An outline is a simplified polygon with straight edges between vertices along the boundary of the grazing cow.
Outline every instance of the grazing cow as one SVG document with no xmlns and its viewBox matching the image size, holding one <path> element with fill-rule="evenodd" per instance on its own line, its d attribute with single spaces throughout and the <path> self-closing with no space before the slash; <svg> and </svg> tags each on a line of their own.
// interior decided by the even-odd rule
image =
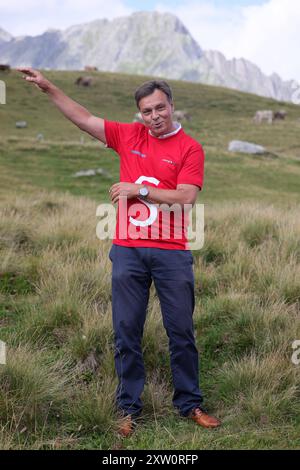
<svg viewBox="0 0 300 470">
<path fill-rule="evenodd" d="M 257 111 L 253 119 L 254 121 L 255 122 L 260 124 L 261 122 L 265 120 L 270 124 L 272 124 L 274 118 L 274 114 L 273 111 L 269 110 L 259 110 L 261 111 Z"/>
<path fill-rule="evenodd" d="M 173 114 L 173 119 L 176 121 L 181 121 L 185 120 L 189 121 L 191 118 L 191 117 L 186 111 L 176 110 Z M 139 112 L 134 115 L 133 122 L 137 122 L 144 123 L 142 116 L 140 112 Z"/>
<path fill-rule="evenodd" d="M 284 110 L 279 110 L 274 112 L 274 120 L 284 120 L 287 114 L 288 113 Z"/>
<path fill-rule="evenodd" d="M 0 71 L 10 71 L 10 65 L 8 64 L 0 64 Z"/>
<path fill-rule="evenodd" d="M 175 120 L 180 122 L 181 121 L 187 120 L 185 121 L 190 121 L 191 117 L 189 113 L 185 111 L 179 110 L 175 110 L 173 114 L 174 121 Z"/>
<path fill-rule="evenodd" d="M 142 116 L 140 112 L 136 113 L 135 114 L 133 119 L 133 123 L 134 122 L 144 123 Z"/>
<path fill-rule="evenodd" d="M 76 79 L 75 84 L 78 85 L 87 86 L 85 87 L 91 86 L 92 82 L 92 77 L 88 76 L 84 77 L 81 76 Z"/>
<path fill-rule="evenodd" d="M 98 69 L 97 67 L 93 66 L 86 65 L 84 68 L 85 71 L 97 71 Z"/>
</svg>

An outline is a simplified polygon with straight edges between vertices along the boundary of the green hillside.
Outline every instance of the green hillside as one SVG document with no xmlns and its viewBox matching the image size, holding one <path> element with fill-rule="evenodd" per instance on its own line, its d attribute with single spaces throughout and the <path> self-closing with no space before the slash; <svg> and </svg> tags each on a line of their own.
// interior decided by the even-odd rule
<svg viewBox="0 0 300 470">
<path fill-rule="evenodd" d="M 162 322 L 159 302 L 152 284 L 143 344 L 147 381 L 143 396 L 144 410 L 134 435 L 128 439 L 118 437 L 113 401 L 116 384 L 111 307 L 111 264 L 107 256 L 111 241 L 100 241 L 96 236 L 96 206 L 103 201 L 108 201 L 108 189 L 118 178 L 118 156 L 67 121 L 35 86 L 24 81 L 18 72 L 0 73 L 7 86 L 7 105 L 0 105 L 0 338 L 7 346 L 7 365 L 0 364 L 0 449 L 300 449 L 300 366 L 292 362 L 292 343 L 300 337 L 300 184 L 300 107 L 233 91 L 196 84 L 171 81 L 177 109 L 185 109 L 192 115 L 191 121 L 184 124 L 185 130 L 202 143 L 206 152 L 205 188 L 199 195 L 199 202 L 205 202 L 205 241 L 202 250 L 193 251 L 196 301 L 194 315 L 195 335 L 201 364 L 200 381 L 208 410 L 222 420 L 223 425 L 216 430 L 208 431 L 177 415 L 172 406 L 172 390 L 167 337 Z M 93 72 L 95 83 L 91 88 L 79 88 L 73 83 L 82 72 L 48 72 L 44 74 L 74 99 L 98 116 L 129 122 L 136 111 L 132 94 L 143 78 L 134 76 Z M 269 153 L 264 156 L 237 155 L 226 152 L 231 139 L 246 140 L 265 146 Z M 251 121 L 257 109 L 281 109 L 288 111 L 286 121 L 257 126 Z M 107 171 L 105 175 L 76 178 L 72 176 L 76 171 L 100 167 Z M 14 122 L 26 119 L 27 129 L 16 129 Z M 44 137 L 43 142 L 36 139 L 40 132 Z"/>
<path fill-rule="evenodd" d="M 174 92 L 176 109 L 186 109 L 192 116 L 191 121 L 184 124 L 186 131 L 201 142 L 206 152 L 206 171 L 205 190 L 201 196 L 203 202 L 243 199 L 282 203 L 299 202 L 300 150 L 299 136 L 300 126 L 300 107 L 226 89 L 170 80 Z M 98 200 L 106 196 L 106 189 L 109 184 L 103 177 L 73 179 L 72 174 L 77 170 L 101 167 L 109 171 L 114 182 L 118 177 L 118 158 L 113 151 L 106 149 L 63 117 L 47 97 L 31 84 L 23 80 L 18 72 L 13 71 L 9 73 L 0 72 L 0 78 L 7 84 L 7 104 L 0 107 L 0 143 L 1 193 L 18 186 L 18 191 L 30 191 L 32 187 L 67 190 L 74 194 L 86 195 Z M 94 84 L 91 88 L 79 87 L 73 83 L 81 72 L 66 72 L 48 71 L 44 74 L 70 96 L 96 115 L 129 123 L 136 111 L 132 93 L 145 78 L 127 75 L 93 72 Z M 265 146 L 271 155 L 262 157 L 231 154 L 227 152 L 229 140 L 246 140 Z M 289 112 L 286 121 L 257 126 L 251 121 L 257 109 L 279 109 L 283 107 Z M 25 129 L 15 129 L 15 122 L 19 120 L 26 120 L 29 126 Z M 36 137 L 40 132 L 46 141 L 38 143 Z M 272 159 L 272 153 L 279 157 Z M 81 136 L 86 143 L 81 144 Z"/>
</svg>

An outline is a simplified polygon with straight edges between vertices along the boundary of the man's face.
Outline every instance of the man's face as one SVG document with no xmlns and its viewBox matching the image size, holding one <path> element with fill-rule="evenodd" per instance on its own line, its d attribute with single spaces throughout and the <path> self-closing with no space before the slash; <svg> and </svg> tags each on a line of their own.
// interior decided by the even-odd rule
<svg viewBox="0 0 300 470">
<path fill-rule="evenodd" d="M 139 107 L 141 114 L 146 126 L 149 127 L 154 136 L 159 136 L 171 132 L 173 129 L 172 115 L 174 108 L 173 104 L 169 102 L 166 94 L 157 88 L 153 93 L 143 98 L 139 102 Z"/>
</svg>

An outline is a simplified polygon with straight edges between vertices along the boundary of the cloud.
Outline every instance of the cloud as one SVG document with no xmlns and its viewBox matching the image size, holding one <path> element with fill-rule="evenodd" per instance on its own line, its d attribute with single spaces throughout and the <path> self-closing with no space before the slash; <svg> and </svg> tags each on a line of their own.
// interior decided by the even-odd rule
<svg viewBox="0 0 300 470">
<path fill-rule="evenodd" d="M 256 63 L 269 73 L 277 71 L 285 78 L 295 78 L 300 79 L 300 63 L 298 59 L 298 53 L 300 34 L 300 23 L 299 0 L 271 0 L 260 6 L 253 6 L 242 9 L 243 18 L 237 30 L 236 35 L 229 38 L 225 46 L 228 51 L 231 51 L 231 55 L 243 55 Z"/>
<path fill-rule="evenodd" d="M 215 49 L 224 53 L 227 58 L 238 57 L 243 57 L 257 64 L 265 73 L 270 74 L 276 72 L 286 79 L 296 78 L 300 80 L 300 61 L 298 61 L 298 47 L 300 36 L 300 19 L 299 0 L 269 0 L 260 5 L 242 6 L 237 4 L 221 6 L 212 1 L 183 0 L 180 5 L 173 8 L 172 12 L 180 18 L 203 49 Z M 156 7 L 157 11 L 165 11 L 169 10 L 162 3 L 158 3 Z"/>
<path fill-rule="evenodd" d="M 83 23 L 102 18 L 110 19 L 121 16 L 126 16 L 132 13 L 132 9 L 126 6 L 124 1 L 120 0 L 111 0 L 108 2 L 105 0 L 43 0 L 42 4 L 39 0 L 25 0 L 23 3 L 18 0 L 0 0 L 0 26 L 15 36 L 20 35 L 30 35 L 34 36 L 42 33 L 49 28 L 61 29 L 65 29 L 71 25 Z"/>
<path fill-rule="evenodd" d="M 237 2 L 223 2 L 221 6 L 216 0 L 181 0 L 174 2 L 172 7 L 163 1 L 158 0 L 154 9 L 161 11 L 169 11 L 177 15 L 186 26 L 203 49 L 215 49 L 224 53 L 227 58 L 238 57 L 243 57 L 257 64 L 264 73 L 270 74 L 276 72 L 286 79 L 294 78 L 300 80 L 300 61 L 298 61 L 298 47 L 300 36 L 300 19 L 299 0 L 266 0 L 260 5 L 243 6 Z M 138 8 L 131 8 L 127 6 L 127 0 L 53 0 L 44 0 L 41 4 L 40 0 L 0 0 L 0 26 L 15 36 L 27 34 L 34 35 L 40 34 L 49 28 L 64 29 L 72 25 L 88 22 L 101 18 L 111 19 L 116 17 L 129 15 L 135 10 L 143 8 L 143 1 Z"/>
</svg>

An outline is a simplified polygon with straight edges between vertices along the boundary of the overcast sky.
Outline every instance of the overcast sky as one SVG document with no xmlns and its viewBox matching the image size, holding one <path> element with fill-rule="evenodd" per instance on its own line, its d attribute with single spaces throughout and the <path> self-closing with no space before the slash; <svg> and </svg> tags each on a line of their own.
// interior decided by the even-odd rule
<svg viewBox="0 0 300 470">
<path fill-rule="evenodd" d="M 110 19 L 120 16 L 128 15 L 135 11 L 148 10 L 168 11 L 177 15 L 185 25 L 203 49 L 215 49 L 224 53 L 227 58 L 238 57 L 243 57 L 257 64 L 265 73 L 270 74 L 275 71 L 284 79 L 300 79 L 299 41 L 300 37 L 300 0 L 160 0 L 109 0 L 38 0 L 0 0 L 0 27 L 15 35 L 37 35 L 50 28 L 64 29 L 74 24 L 79 24 L 103 17 Z"/>
</svg>

